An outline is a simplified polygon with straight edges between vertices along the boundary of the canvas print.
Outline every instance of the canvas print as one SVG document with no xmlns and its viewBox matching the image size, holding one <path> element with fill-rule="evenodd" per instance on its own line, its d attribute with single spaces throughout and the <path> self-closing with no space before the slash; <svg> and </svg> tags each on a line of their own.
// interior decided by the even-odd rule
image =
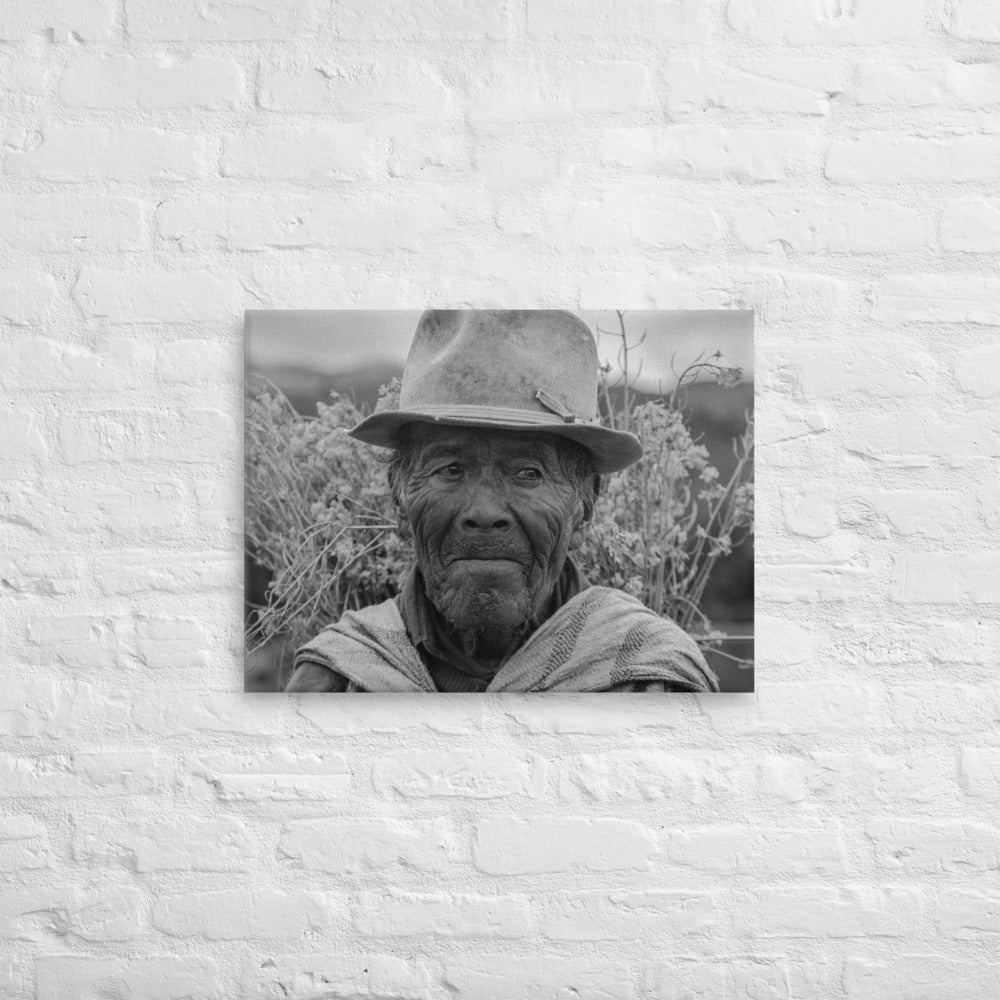
<svg viewBox="0 0 1000 1000">
<path fill-rule="evenodd" d="M 747 311 L 430 310 L 420 311 L 253 311 L 246 313 L 245 430 L 245 690 L 337 693 L 717 692 L 753 690 L 754 469 L 753 314 Z"/>
</svg>

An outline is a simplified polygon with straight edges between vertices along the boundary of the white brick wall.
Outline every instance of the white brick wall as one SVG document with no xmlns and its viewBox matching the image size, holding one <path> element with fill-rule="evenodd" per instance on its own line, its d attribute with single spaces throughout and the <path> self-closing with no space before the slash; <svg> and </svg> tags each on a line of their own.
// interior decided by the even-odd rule
<svg viewBox="0 0 1000 1000">
<path fill-rule="evenodd" d="M 717 997 L 977 1000 L 1000 995 L 1000 538 L 1000 9 L 994 0 L 225 0 L 7 0 L 0 7 L 0 647 L 0 993 L 6 1000 L 304 998 L 626 1000 Z M 240 341 L 244 307 L 418 307 L 424 303 L 755 308 L 759 357 L 758 694 L 697 699 L 289 699 L 240 694 Z"/>
</svg>

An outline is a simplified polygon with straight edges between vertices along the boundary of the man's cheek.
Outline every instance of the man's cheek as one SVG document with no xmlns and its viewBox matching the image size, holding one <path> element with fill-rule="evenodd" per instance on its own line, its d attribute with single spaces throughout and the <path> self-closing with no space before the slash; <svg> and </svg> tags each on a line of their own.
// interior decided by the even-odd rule
<svg viewBox="0 0 1000 1000">
<path fill-rule="evenodd" d="M 560 510 L 548 504 L 533 503 L 517 505 L 516 514 L 532 548 L 536 560 L 544 569 L 557 551 L 566 519 Z"/>
<path fill-rule="evenodd" d="M 454 514 L 454 503 L 449 503 L 446 497 L 436 496 L 434 491 L 428 488 L 416 492 L 411 498 L 407 511 L 407 515 L 413 529 L 417 544 L 429 554 L 438 554 L 445 534 Z"/>
</svg>

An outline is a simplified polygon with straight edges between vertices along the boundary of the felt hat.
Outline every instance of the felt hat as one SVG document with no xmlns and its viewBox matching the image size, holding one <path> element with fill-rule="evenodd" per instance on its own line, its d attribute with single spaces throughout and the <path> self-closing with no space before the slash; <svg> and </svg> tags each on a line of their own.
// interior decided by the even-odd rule
<svg viewBox="0 0 1000 1000">
<path fill-rule="evenodd" d="M 403 425 L 417 423 L 543 432 L 576 441 L 591 453 L 597 473 L 609 473 L 625 468 L 641 458 L 642 446 L 634 435 L 600 426 L 598 415 L 598 360 L 595 341 L 587 325 L 572 313 L 560 311 L 427 310 L 420 318 L 404 369 L 398 409 L 373 413 L 350 432 L 353 437 L 370 444 L 393 448 Z"/>
</svg>

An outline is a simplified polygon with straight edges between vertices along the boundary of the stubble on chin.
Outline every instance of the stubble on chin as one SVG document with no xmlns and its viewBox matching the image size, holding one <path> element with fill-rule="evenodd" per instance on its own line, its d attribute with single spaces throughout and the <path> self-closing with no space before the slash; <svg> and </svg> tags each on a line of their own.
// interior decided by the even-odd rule
<svg viewBox="0 0 1000 1000">
<path fill-rule="evenodd" d="M 429 597 L 442 617 L 456 633 L 467 653 L 472 656 L 479 648 L 507 648 L 520 641 L 526 631 L 531 614 L 532 601 L 523 570 L 501 574 L 481 574 L 454 564 L 435 581 L 428 581 Z"/>
</svg>

